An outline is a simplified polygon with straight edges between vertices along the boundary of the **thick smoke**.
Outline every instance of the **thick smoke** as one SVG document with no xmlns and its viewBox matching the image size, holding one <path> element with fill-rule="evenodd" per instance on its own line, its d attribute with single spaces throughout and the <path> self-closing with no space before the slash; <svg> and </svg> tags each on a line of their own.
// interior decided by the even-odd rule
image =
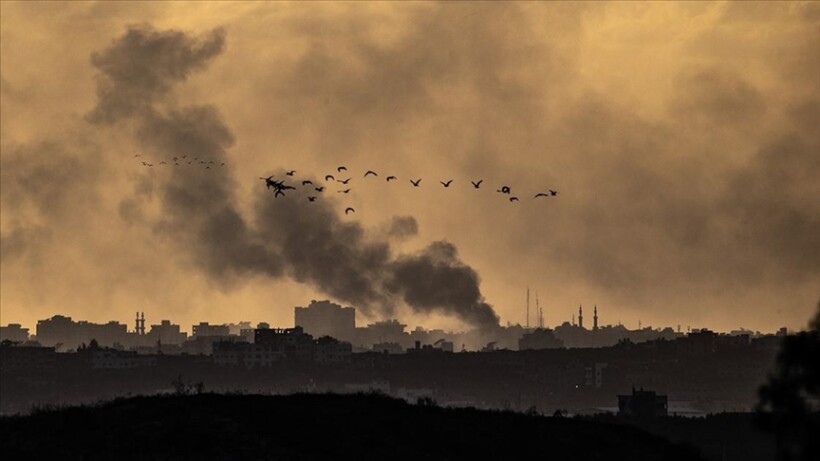
<svg viewBox="0 0 820 461">
<path fill-rule="evenodd" d="M 438 241 L 417 254 L 393 256 L 388 239 L 368 238 L 359 223 L 342 220 L 332 198 L 307 203 L 305 190 L 290 191 L 285 198 L 275 199 L 260 183 L 250 220 L 240 214 L 230 168 L 177 168 L 159 189 L 163 215 L 153 223 L 154 229 L 184 246 L 207 274 L 227 287 L 246 275 L 287 276 L 312 285 L 340 301 L 357 305 L 367 314 L 391 313 L 399 299 L 416 312 L 437 312 L 453 316 L 473 326 L 486 329 L 498 324 L 498 316 L 482 297 L 476 272 L 460 260 L 453 244 Z M 170 100 L 173 84 L 185 80 L 191 71 L 201 69 L 224 48 L 224 34 L 218 30 L 198 39 L 179 32 L 161 32 L 148 28 L 132 28 L 109 48 L 93 56 L 92 62 L 100 73 L 98 103 L 89 116 L 94 123 L 134 122 L 134 135 L 145 152 L 166 157 L 185 155 L 230 164 L 227 150 L 235 140 L 215 106 L 173 107 Z M 397 238 L 417 233 L 417 224 L 410 216 L 395 219 L 389 233 Z M 140 216 L 138 203 L 132 200 L 122 203 L 120 213 L 130 217 Z"/>
</svg>

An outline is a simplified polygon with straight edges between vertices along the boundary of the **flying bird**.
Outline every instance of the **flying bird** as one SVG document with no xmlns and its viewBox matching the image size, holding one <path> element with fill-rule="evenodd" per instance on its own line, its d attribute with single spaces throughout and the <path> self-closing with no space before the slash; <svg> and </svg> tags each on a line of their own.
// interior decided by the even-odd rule
<svg viewBox="0 0 820 461">
<path fill-rule="evenodd" d="M 508 186 L 502 186 L 500 190 L 496 191 L 506 194 L 510 194 L 511 190 L 512 189 Z"/>
<path fill-rule="evenodd" d="M 347 168 L 344 166 L 340 166 L 337 168 L 337 172 L 347 171 Z"/>
<path fill-rule="evenodd" d="M 419 185 L 422 179 L 420 177 L 419 179 L 414 181 L 414 180 L 411 179 L 410 181 L 413 185 L 415 187 L 419 187 Z"/>
<path fill-rule="evenodd" d="M 329 175 L 329 174 L 325 176 L 325 181 L 334 180 L 335 180 L 335 177 L 333 175 Z"/>
<path fill-rule="evenodd" d="M 137 158 L 135 157 L 140 157 L 140 155 L 139 154 L 135 154 L 134 157 Z"/>
<path fill-rule="evenodd" d="M 283 190 L 276 189 L 274 197 L 276 198 L 280 195 L 285 196 L 285 194 L 281 191 Z"/>
<path fill-rule="evenodd" d="M 512 197 L 510 197 L 509 200 L 510 202 L 514 202 L 519 201 L 518 197 L 514 196 Z"/>
<path fill-rule="evenodd" d="M 547 193 L 537 193 L 534 197 L 534 198 L 543 197 L 549 197 L 549 194 Z"/>
<path fill-rule="evenodd" d="M 219 165 L 221 166 L 225 166 L 225 163 L 224 162 Z"/>
<path fill-rule="evenodd" d="M 379 175 L 375 172 L 371 170 L 368 170 L 364 175 L 364 177 L 368 177 L 367 176 L 372 174 L 373 176 L 377 176 Z"/>
<path fill-rule="evenodd" d="M 336 180 L 339 182 L 346 185 L 352 178 L 348 178 L 344 180 Z"/>
<path fill-rule="evenodd" d="M 481 184 L 484 181 L 482 180 L 476 181 L 478 182 L 471 181 L 472 185 L 477 189 L 479 189 Z"/>
<path fill-rule="evenodd" d="M 338 191 L 336 192 L 340 193 L 344 193 L 346 194 L 350 192 L 352 190 L 350 189 L 347 189 Z"/>
<path fill-rule="evenodd" d="M 321 186 L 320 187 L 316 187 L 315 190 L 318 192 L 323 192 L 323 191 L 325 188 Z"/>
<path fill-rule="evenodd" d="M 210 169 L 210 166 L 206 166 L 205 169 Z"/>
<path fill-rule="evenodd" d="M 311 180 L 303 180 L 302 183 L 303 186 L 306 185 L 310 184 L 311 185 L 313 184 Z"/>
<path fill-rule="evenodd" d="M 393 175 L 386 177 L 386 181 L 388 182 L 392 180 L 396 180 L 397 179 L 396 176 L 391 176 Z"/>
<path fill-rule="evenodd" d="M 166 164 L 166 162 L 165 161 L 161 161 L 160 164 L 163 165 L 161 164 Z"/>
<path fill-rule="evenodd" d="M 315 201 L 317 197 L 313 196 L 309 196 L 308 199 L 308 201 L 313 202 Z"/>
<path fill-rule="evenodd" d="M 557 191 L 550 189 L 549 188 L 549 193 L 550 191 L 551 196 L 555 196 L 558 195 L 558 191 Z"/>
<path fill-rule="evenodd" d="M 297 170 L 293 170 L 286 172 L 286 175 L 289 176 L 294 176 L 294 175 L 296 171 Z"/>
<path fill-rule="evenodd" d="M 450 186 L 450 184 L 454 181 L 451 179 L 445 182 L 441 181 L 439 182 L 446 188 Z"/>
<path fill-rule="evenodd" d="M 353 207 L 349 207 L 345 209 L 345 213 L 346 215 L 350 213 L 348 212 L 354 212 L 355 214 L 355 209 L 351 208 Z"/>
</svg>

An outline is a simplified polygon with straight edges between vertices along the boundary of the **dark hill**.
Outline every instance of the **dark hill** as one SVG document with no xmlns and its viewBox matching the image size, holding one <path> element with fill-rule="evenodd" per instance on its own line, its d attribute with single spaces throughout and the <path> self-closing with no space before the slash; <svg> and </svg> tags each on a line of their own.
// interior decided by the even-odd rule
<svg viewBox="0 0 820 461">
<path fill-rule="evenodd" d="M 668 460 L 699 459 L 691 450 L 633 427 L 564 418 L 543 417 L 469 409 L 449 409 L 426 405 L 414 405 L 379 395 L 325 395 L 308 394 L 279 396 L 201 394 L 203 395 L 134 397 L 88 407 L 76 407 L 36 412 L 30 415 L 0 418 L 0 450 L 6 459 L 90 460 L 95 459 L 146 460 L 194 459 L 199 460 L 270 460 L 353 459 L 404 460 L 485 459 L 507 460 L 520 458 L 590 460 L 616 459 L 633 460 Z"/>
</svg>

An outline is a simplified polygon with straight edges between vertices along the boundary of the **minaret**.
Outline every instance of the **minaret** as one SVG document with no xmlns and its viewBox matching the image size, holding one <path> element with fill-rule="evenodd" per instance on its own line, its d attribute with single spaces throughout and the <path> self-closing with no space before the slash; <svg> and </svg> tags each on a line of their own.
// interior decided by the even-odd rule
<svg viewBox="0 0 820 461">
<path fill-rule="evenodd" d="M 579 305 L 578 324 L 579 327 L 583 328 L 583 318 L 582 307 L 583 306 Z"/>
<path fill-rule="evenodd" d="M 598 322 L 597 309 L 597 305 L 595 305 L 594 309 L 594 313 L 593 322 L 594 320 L 593 326 L 593 330 L 597 330 L 598 328 Z"/>
</svg>

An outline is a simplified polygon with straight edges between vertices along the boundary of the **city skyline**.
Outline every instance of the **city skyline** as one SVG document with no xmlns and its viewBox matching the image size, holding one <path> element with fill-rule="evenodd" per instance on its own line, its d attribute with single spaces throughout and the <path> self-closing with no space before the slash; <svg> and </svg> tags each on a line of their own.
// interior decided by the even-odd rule
<svg viewBox="0 0 820 461">
<path fill-rule="evenodd" d="M 190 325 L 203 318 L 216 323 L 246 319 L 288 325 L 292 307 L 320 292 L 375 315 L 446 329 L 467 329 L 476 322 L 524 323 L 525 287 L 538 290 L 547 325 L 565 321 L 579 303 L 606 309 L 603 323 L 706 326 L 721 331 L 803 329 L 817 303 L 820 276 L 818 121 L 817 4 L 809 3 L 763 4 L 367 4 L 211 4 L 195 14 L 182 3 L 2 3 L 2 122 L 2 199 L 0 271 L 2 322 L 29 325 L 56 312 L 97 322 L 129 318 L 135 310 Z M 294 204 L 302 195 L 275 198 L 257 178 L 293 170 L 317 181 L 344 164 L 354 177 L 351 194 L 328 191 L 324 202 Z M 227 164 L 209 179 L 168 171 L 172 164 L 146 169 L 137 158 L 164 159 L 183 154 L 212 156 Z M 507 184 L 528 197 L 515 205 L 495 190 Z M 402 186 L 363 176 L 367 170 L 400 176 Z M 537 201 L 528 198 L 551 187 L 561 195 Z M 424 276 L 429 267 L 439 269 L 430 289 Z M 326 246 L 317 246 L 314 235 L 330 235 Z M 419 188 L 406 181 L 425 177 Z M 485 179 L 479 191 L 469 182 Z"/>
</svg>

